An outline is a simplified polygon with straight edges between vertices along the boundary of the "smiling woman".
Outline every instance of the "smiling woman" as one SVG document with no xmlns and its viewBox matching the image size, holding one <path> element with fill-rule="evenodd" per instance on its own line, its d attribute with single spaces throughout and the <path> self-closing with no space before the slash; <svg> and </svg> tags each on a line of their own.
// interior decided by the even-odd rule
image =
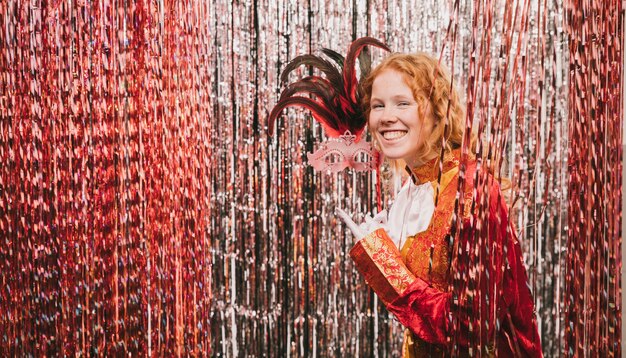
<svg viewBox="0 0 626 358">
<path fill-rule="evenodd" d="M 410 175 L 397 195 L 388 213 L 384 210 L 358 226 L 341 209 L 337 212 L 358 239 L 350 253 L 358 270 L 390 311 L 406 327 L 403 353 L 404 357 L 443 356 L 453 352 L 461 355 L 542 357 L 532 296 L 527 284 L 526 270 L 522 262 L 521 249 L 508 215 L 508 211 L 497 180 L 487 172 L 481 173 L 474 159 L 461 155 L 464 135 L 464 107 L 456 90 L 452 87 L 449 72 L 439 64 L 438 60 L 424 53 L 410 54 L 395 54 L 385 59 L 364 81 L 364 104 L 369 127 L 383 154 L 388 159 L 406 163 L 406 170 Z M 487 185 L 474 186 L 477 177 Z M 457 188 L 463 187 L 462 196 L 457 195 Z"/>
<path fill-rule="evenodd" d="M 414 155 L 422 146 L 431 133 L 434 122 L 432 113 L 427 112 L 425 106 L 419 106 L 405 80 L 405 75 L 393 69 L 386 69 L 377 76 L 373 82 L 369 113 L 369 127 L 387 157 L 391 159 L 404 159 L 409 166 L 416 166 L 420 164 L 420 159 Z M 438 155 L 433 151 L 432 156 Z"/>
<path fill-rule="evenodd" d="M 451 77 L 447 69 L 439 65 L 438 60 L 425 53 L 414 54 L 392 54 L 376 67 L 364 82 L 364 109 L 368 119 L 369 129 L 380 144 L 386 157 L 393 160 L 402 159 L 411 167 L 416 167 L 436 157 L 440 153 L 443 136 L 447 152 L 461 147 L 464 129 L 464 107 L 458 94 L 455 90 L 450 91 Z M 393 141 L 397 138 L 403 138 L 403 141 Z M 409 135 L 404 137 L 403 132 Z M 448 126 L 444 126 L 447 120 Z M 448 102 L 450 106 L 448 113 Z"/>
</svg>

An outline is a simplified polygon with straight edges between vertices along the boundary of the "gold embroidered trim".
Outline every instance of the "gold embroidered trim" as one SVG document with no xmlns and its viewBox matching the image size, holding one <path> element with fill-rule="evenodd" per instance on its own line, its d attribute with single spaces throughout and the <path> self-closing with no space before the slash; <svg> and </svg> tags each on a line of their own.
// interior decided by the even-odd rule
<svg viewBox="0 0 626 358">
<path fill-rule="evenodd" d="M 369 286 L 373 289 L 384 302 L 388 303 L 392 301 L 405 291 L 408 286 L 415 280 L 415 276 L 411 273 L 404 263 L 400 252 L 384 230 L 381 228 L 369 234 L 365 237 L 357 242 L 350 252 L 350 255 L 354 261 L 359 271 L 364 277 Z"/>
</svg>

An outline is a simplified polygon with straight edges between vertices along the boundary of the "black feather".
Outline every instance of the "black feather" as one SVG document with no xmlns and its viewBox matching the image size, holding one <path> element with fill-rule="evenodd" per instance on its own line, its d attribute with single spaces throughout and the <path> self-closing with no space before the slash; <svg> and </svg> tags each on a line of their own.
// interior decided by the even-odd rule
<svg viewBox="0 0 626 358">
<path fill-rule="evenodd" d="M 288 63 L 283 71 L 281 75 L 281 82 L 283 83 L 287 82 L 288 76 L 291 72 L 302 65 L 307 65 L 316 68 L 324 73 L 329 81 L 333 83 L 341 82 L 341 75 L 338 69 L 329 61 L 318 56 L 307 54 L 298 56 Z"/>
<path fill-rule="evenodd" d="M 348 131 L 359 137 L 366 124 L 366 119 L 360 103 L 362 95 L 359 83 L 356 78 L 355 63 L 358 57 L 361 75 L 360 80 L 366 77 L 371 69 L 371 61 L 370 52 L 364 49 L 369 45 L 378 47 L 389 51 L 388 47 L 380 41 L 370 37 L 363 37 L 352 42 L 346 57 L 330 49 L 321 49 L 322 53 L 331 60 L 310 54 L 298 56 L 288 63 L 281 75 L 281 82 L 286 83 L 291 72 L 302 65 L 311 66 L 322 72 L 324 76 L 309 76 L 288 85 L 283 91 L 278 102 L 271 111 L 269 119 L 269 132 L 273 133 L 274 123 L 276 119 L 286 107 L 293 106 L 305 107 L 311 111 L 315 119 L 323 125 L 327 135 L 337 137 Z M 309 98 L 297 94 L 307 93 L 315 97 Z"/>
</svg>

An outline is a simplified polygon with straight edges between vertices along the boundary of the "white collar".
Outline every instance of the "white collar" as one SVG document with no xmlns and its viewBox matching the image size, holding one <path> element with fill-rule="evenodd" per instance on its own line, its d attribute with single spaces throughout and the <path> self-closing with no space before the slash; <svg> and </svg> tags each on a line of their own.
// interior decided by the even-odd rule
<svg viewBox="0 0 626 358">
<path fill-rule="evenodd" d="M 434 203 L 434 192 L 432 184 L 429 182 L 417 185 L 409 177 L 397 195 L 389 211 L 387 223 L 387 230 L 389 235 L 400 250 L 405 242 L 408 236 L 413 236 L 427 229 L 430 223 L 435 208 Z"/>
</svg>

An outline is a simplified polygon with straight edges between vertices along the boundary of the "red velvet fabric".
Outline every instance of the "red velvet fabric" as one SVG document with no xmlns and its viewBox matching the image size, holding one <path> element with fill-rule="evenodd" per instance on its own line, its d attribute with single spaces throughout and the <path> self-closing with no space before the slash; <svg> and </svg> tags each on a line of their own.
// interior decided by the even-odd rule
<svg viewBox="0 0 626 358">
<path fill-rule="evenodd" d="M 493 350 L 494 343 L 499 357 L 543 357 L 537 327 L 533 301 L 527 282 L 527 275 L 522 260 L 522 252 L 512 227 L 508 225 L 508 211 L 497 184 L 493 184 L 489 194 L 489 211 L 484 224 L 487 230 L 487 245 L 481 242 L 484 257 L 489 257 L 483 270 L 478 270 L 475 274 L 479 283 L 479 290 L 474 290 L 475 294 L 482 299 L 470 300 L 463 296 L 459 301 L 462 306 L 452 312 L 460 320 L 462 328 L 457 332 L 456 342 L 462 347 L 467 347 L 469 341 L 470 323 L 473 328 L 472 339 L 474 343 L 479 341 Z M 451 293 L 439 290 L 418 277 L 409 286 L 397 299 L 387 305 L 388 310 L 419 339 L 438 346 L 444 346 L 450 333 L 448 325 L 448 317 L 451 307 Z M 463 223 L 460 238 L 463 243 L 470 242 L 478 230 L 485 230 L 476 224 L 476 218 L 471 215 Z M 489 329 L 485 332 L 476 332 L 479 322 L 488 322 Z M 489 255 L 485 255 L 487 247 L 490 247 Z"/>
</svg>

